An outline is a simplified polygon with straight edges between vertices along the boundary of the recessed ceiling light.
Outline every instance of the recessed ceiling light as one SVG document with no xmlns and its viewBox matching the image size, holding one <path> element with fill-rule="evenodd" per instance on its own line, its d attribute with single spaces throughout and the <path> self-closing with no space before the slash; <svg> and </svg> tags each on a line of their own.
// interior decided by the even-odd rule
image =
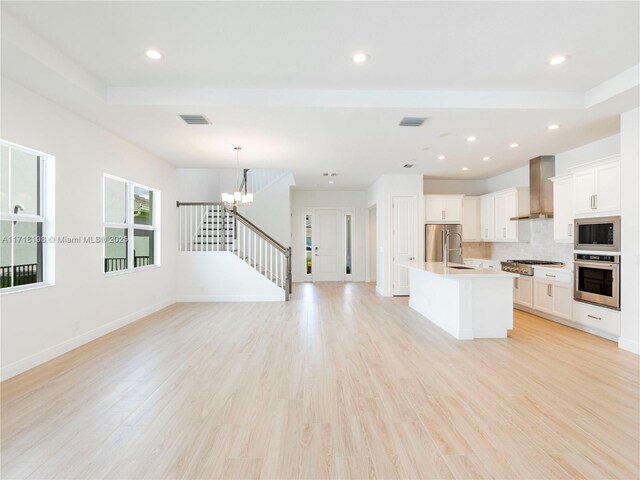
<svg viewBox="0 0 640 480">
<path fill-rule="evenodd" d="M 462 167 L 462 171 L 467 171 L 470 169 L 467 167 Z"/>
<path fill-rule="evenodd" d="M 334 181 L 330 180 L 332 181 L 329 181 L 329 184 L 334 184 Z"/>
<path fill-rule="evenodd" d="M 508 146 L 511 148 L 515 148 L 519 147 L 519 144 L 517 143 L 512 143 Z"/>
<path fill-rule="evenodd" d="M 467 142 L 473 142 L 477 140 L 478 139 L 474 136 L 470 136 L 466 138 Z"/>
<path fill-rule="evenodd" d="M 552 124 L 547 127 L 548 130 L 556 130 L 560 128 L 560 125 L 556 124 Z"/>
<path fill-rule="evenodd" d="M 485 156 L 481 159 L 484 161 L 489 161 L 491 158 L 489 156 Z"/>
<path fill-rule="evenodd" d="M 446 157 L 443 155 L 441 155 L 436 158 L 439 160 L 445 160 Z"/>
<path fill-rule="evenodd" d="M 549 64 L 553 66 L 561 64 L 565 62 L 566 61 L 566 57 L 562 55 L 552 57 L 549 61 Z"/>
<path fill-rule="evenodd" d="M 159 60 L 162 58 L 162 54 L 157 50 L 152 49 L 148 49 L 145 53 L 148 58 L 154 60 Z"/>
<path fill-rule="evenodd" d="M 354 62 L 357 63 L 362 63 L 366 62 L 369 58 L 369 54 L 362 52 L 356 52 L 352 57 Z"/>
</svg>

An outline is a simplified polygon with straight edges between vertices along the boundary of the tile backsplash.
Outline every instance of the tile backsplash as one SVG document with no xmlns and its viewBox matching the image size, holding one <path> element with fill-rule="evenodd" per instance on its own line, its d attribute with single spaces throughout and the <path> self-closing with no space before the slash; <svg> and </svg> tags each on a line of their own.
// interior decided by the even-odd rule
<svg viewBox="0 0 640 480">
<path fill-rule="evenodd" d="M 553 219 L 531 220 L 531 238 L 529 243 L 509 243 L 491 242 L 487 243 L 475 242 L 464 242 L 464 257 L 471 258 L 483 258 L 503 261 L 509 259 L 532 259 L 539 260 L 560 261 L 570 265 L 573 260 L 573 245 L 568 243 L 556 243 L 553 238 Z"/>
</svg>

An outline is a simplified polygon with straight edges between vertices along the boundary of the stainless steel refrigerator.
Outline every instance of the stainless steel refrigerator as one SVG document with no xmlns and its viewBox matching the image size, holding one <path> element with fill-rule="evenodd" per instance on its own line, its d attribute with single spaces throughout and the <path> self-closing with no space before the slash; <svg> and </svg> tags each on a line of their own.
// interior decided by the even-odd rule
<svg viewBox="0 0 640 480">
<path fill-rule="evenodd" d="M 449 238 L 449 261 L 452 263 L 462 263 L 463 261 L 461 240 L 462 236 L 462 225 L 458 224 L 427 224 L 425 227 L 425 262 L 443 262 L 443 230 L 447 230 L 451 235 Z"/>
</svg>

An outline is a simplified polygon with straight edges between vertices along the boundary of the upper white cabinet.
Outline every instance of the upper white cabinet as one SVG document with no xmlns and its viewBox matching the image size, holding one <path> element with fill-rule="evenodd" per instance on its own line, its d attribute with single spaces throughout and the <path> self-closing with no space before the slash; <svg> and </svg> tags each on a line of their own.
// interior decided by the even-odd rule
<svg viewBox="0 0 640 480">
<path fill-rule="evenodd" d="M 481 232 L 482 240 L 511 242 L 528 241 L 529 237 L 529 221 L 522 221 L 512 220 L 513 217 L 528 215 L 529 209 L 528 188 L 514 188 L 481 196 Z"/>
<path fill-rule="evenodd" d="M 552 179 L 553 183 L 554 231 L 554 240 L 563 243 L 569 243 L 573 242 L 573 223 L 574 219 L 573 208 L 573 177 L 570 175 L 560 177 L 556 177 Z"/>
<path fill-rule="evenodd" d="M 481 240 L 480 229 L 480 197 L 468 197 L 464 196 L 462 203 L 462 216 L 463 238 L 464 241 L 477 241 Z"/>
<path fill-rule="evenodd" d="M 424 195 L 425 207 L 425 221 L 431 223 L 458 223 L 462 222 L 462 211 L 463 195 Z"/>
<path fill-rule="evenodd" d="M 620 166 L 619 161 L 615 160 L 588 168 L 577 170 L 573 173 L 573 179 L 574 215 L 609 213 L 620 211 Z"/>
<path fill-rule="evenodd" d="M 493 194 L 481 196 L 480 203 L 480 217 L 481 239 L 487 241 L 495 239 L 495 198 Z"/>
</svg>

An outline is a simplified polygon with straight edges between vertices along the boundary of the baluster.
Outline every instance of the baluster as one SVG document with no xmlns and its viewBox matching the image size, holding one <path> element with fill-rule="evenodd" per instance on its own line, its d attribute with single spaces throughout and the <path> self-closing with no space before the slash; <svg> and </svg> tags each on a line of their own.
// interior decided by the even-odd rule
<svg viewBox="0 0 640 480">
<path fill-rule="evenodd" d="M 189 241 L 190 247 L 190 251 L 193 251 L 193 219 L 194 211 L 193 206 L 189 206 L 189 215 L 190 219 L 189 230 L 190 243 Z"/>
</svg>

